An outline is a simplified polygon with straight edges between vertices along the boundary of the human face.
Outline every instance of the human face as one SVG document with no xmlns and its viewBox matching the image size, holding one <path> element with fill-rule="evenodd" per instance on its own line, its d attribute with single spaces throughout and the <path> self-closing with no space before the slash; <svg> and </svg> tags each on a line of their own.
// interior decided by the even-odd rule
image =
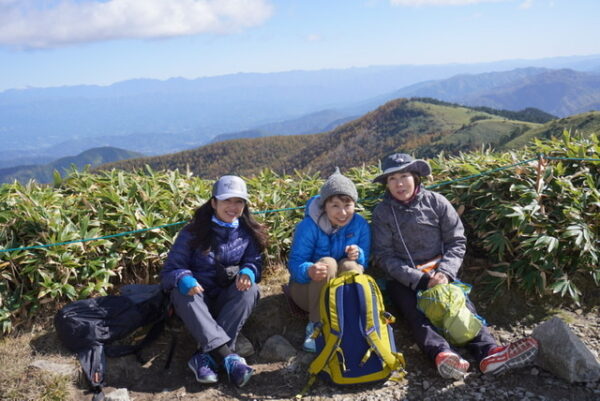
<svg viewBox="0 0 600 401">
<path fill-rule="evenodd" d="M 217 218 L 222 221 L 227 223 L 231 223 L 241 216 L 245 206 L 245 202 L 243 198 L 234 197 L 223 200 L 219 200 L 214 197 L 211 202 L 214 212 Z"/>
<path fill-rule="evenodd" d="M 398 172 L 388 176 L 386 186 L 392 196 L 396 199 L 403 202 L 407 201 L 411 198 L 414 193 L 415 189 L 415 181 L 414 177 L 411 173 L 403 172 Z"/>
<path fill-rule="evenodd" d="M 353 216 L 355 211 L 355 204 L 353 200 L 343 200 L 337 196 L 333 196 L 325 202 L 325 212 L 329 220 L 333 226 L 339 227 L 344 226 L 349 223 Z"/>
</svg>

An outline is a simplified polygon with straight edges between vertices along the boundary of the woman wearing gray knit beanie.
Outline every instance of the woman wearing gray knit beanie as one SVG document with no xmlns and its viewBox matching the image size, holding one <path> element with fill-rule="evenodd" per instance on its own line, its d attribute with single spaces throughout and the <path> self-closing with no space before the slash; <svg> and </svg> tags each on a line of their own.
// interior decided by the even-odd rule
<svg viewBox="0 0 600 401">
<path fill-rule="evenodd" d="M 288 264 L 290 275 L 289 289 L 292 300 L 302 309 L 309 312 L 309 321 L 306 328 L 303 349 L 308 352 L 316 352 L 316 347 L 312 334 L 316 323 L 320 321 L 319 298 L 322 287 L 339 273 L 350 270 L 354 270 L 362 273 L 367 266 L 370 250 L 371 236 L 368 222 L 355 211 L 358 195 L 355 185 L 336 168 L 335 172 L 329 177 L 321 188 L 320 194 L 311 198 L 306 205 L 304 218 L 296 227 Z"/>
</svg>

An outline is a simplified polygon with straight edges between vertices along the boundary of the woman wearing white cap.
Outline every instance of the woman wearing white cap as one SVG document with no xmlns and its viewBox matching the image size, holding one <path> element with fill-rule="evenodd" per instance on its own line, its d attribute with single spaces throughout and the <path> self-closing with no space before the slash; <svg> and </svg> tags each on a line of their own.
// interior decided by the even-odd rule
<svg viewBox="0 0 600 401">
<path fill-rule="evenodd" d="M 374 261 L 388 276 L 387 292 L 395 306 L 399 309 L 407 322 L 418 345 L 435 363 L 441 376 L 450 379 L 462 379 L 469 369 L 469 365 L 437 330 L 421 310 L 417 309 L 417 292 L 456 280 L 466 249 L 466 239 L 460 217 L 447 199 L 442 195 L 426 189 L 421 183 L 421 179 L 431 174 L 431 169 L 427 161 L 414 159 L 408 154 L 394 153 L 385 157 L 382 162 L 383 172 L 373 180 L 386 186 L 385 198 L 374 209 L 372 220 Z M 478 363 L 482 373 L 495 374 L 527 365 L 534 360 L 537 352 L 537 341 L 532 338 L 523 338 L 505 346 L 498 346 L 485 324 L 466 346 Z M 474 307 L 467 298 L 466 304 L 471 313 L 476 314 Z"/>
<path fill-rule="evenodd" d="M 235 341 L 242 327 L 256 305 L 259 295 L 257 284 L 260 280 L 262 268 L 262 251 L 266 248 L 267 236 L 265 228 L 255 221 L 250 213 L 246 184 L 240 177 L 228 175 L 221 178 L 214 183 L 211 199 L 197 209 L 191 222 L 180 231 L 171 249 L 160 275 L 162 288 L 170 292 L 175 311 L 197 342 L 198 350 L 187 363 L 200 383 L 214 383 L 218 381 L 217 366 L 222 364 L 231 382 L 239 387 L 244 386 L 253 374 L 253 369 L 247 365 L 245 359 L 234 353 Z"/>
</svg>

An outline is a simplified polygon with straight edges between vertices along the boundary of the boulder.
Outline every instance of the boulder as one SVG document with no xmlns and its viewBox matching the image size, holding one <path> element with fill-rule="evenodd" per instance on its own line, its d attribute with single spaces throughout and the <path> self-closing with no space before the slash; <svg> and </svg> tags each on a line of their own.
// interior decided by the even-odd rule
<svg viewBox="0 0 600 401">
<path fill-rule="evenodd" d="M 109 393 L 105 394 L 105 401 L 130 401 L 130 399 L 128 391 L 126 388 L 119 388 Z"/>
<path fill-rule="evenodd" d="M 239 333 L 237 338 L 236 341 L 235 352 L 241 356 L 244 357 L 248 357 L 254 354 L 255 352 L 254 348 L 251 342 L 241 333 Z"/>
<path fill-rule="evenodd" d="M 262 348 L 260 352 L 260 357 L 268 362 L 282 361 L 286 361 L 290 358 L 294 357 L 298 353 L 292 345 L 291 345 L 287 339 L 280 335 L 273 335 L 267 339 Z"/>
<path fill-rule="evenodd" d="M 536 364 L 542 368 L 571 383 L 578 382 L 594 382 L 600 379 L 600 364 L 596 358 L 586 346 L 558 316 L 553 318 L 541 324 L 534 329 L 533 333 L 533 337 L 539 341 L 540 347 L 537 358 Z"/>
</svg>

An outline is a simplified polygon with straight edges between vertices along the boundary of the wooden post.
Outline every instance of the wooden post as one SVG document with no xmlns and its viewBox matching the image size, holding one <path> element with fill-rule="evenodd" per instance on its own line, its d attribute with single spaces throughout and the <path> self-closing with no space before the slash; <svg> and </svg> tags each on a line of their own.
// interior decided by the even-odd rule
<svg viewBox="0 0 600 401">
<path fill-rule="evenodd" d="M 548 162 L 544 157 L 544 155 L 540 153 L 538 156 L 537 172 L 536 183 L 537 201 L 540 207 L 542 214 L 545 214 L 544 204 L 543 206 L 542 202 L 542 191 L 544 183 L 543 180 L 543 174 L 545 169 Z"/>
</svg>

